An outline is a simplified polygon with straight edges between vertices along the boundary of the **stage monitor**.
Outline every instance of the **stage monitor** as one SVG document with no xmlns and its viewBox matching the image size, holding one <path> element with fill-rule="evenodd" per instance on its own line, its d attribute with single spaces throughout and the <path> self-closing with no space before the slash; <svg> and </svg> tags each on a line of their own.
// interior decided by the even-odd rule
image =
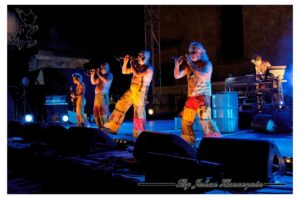
<svg viewBox="0 0 300 199">
<path fill-rule="evenodd" d="M 286 67 L 287 66 L 272 66 L 268 69 L 269 71 L 269 73 L 273 74 L 274 78 L 276 78 L 283 79 Z"/>
</svg>

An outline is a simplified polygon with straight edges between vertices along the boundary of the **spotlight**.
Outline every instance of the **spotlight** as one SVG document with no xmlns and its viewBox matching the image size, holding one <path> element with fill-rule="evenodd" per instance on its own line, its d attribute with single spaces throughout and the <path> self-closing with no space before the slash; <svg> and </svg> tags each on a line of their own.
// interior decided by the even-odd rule
<svg viewBox="0 0 300 199">
<path fill-rule="evenodd" d="M 267 123 L 266 130 L 269 132 L 274 132 L 275 131 L 277 127 L 275 123 L 271 118 Z"/>
<path fill-rule="evenodd" d="M 148 109 L 148 114 L 151 115 L 153 115 L 154 114 L 154 110 L 151 108 Z"/>
<path fill-rule="evenodd" d="M 24 118 L 25 118 L 25 122 L 30 123 L 28 122 L 33 122 L 33 115 L 30 114 L 26 114 Z"/>
<path fill-rule="evenodd" d="M 62 118 L 63 123 L 64 122 L 68 122 L 69 118 L 68 115 L 63 115 Z"/>
<path fill-rule="evenodd" d="M 283 101 L 280 101 L 280 105 L 283 105 L 284 104 Z"/>
<path fill-rule="evenodd" d="M 292 159 L 290 157 L 286 157 L 285 160 L 286 163 L 292 163 Z"/>
</svg>

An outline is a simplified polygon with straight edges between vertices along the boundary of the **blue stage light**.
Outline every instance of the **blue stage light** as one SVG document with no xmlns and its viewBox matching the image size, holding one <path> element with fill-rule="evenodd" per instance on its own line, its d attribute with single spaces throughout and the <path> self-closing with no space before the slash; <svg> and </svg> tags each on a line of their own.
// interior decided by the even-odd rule
<svg viewBox="0 0 300 199">
<path fill-rule="evenodd" d="M 267 124 L 266 129 L 268 132 L 276 132 L 274 131 L 278 128 L 277 127 L 275 123 L 272 119 L 270 119 Z"/>
<path fill-rule="evenodd" d="M 68 115 L 63 115 L 62 117 L 62 121 L 65 122 L 67 122 L 69 119 Z"/>
<path fill-rule="evenodd" d="M 26 114 L 24 118 L 25 118 L 25 122 L 33 122 L 33 115 L 29 114 Z"/>
</svg>

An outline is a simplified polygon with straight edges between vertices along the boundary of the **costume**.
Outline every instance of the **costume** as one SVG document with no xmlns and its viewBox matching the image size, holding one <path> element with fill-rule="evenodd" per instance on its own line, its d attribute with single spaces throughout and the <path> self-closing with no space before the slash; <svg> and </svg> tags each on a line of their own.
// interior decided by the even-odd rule
<svg viewBox="0 0 300 199">
<path fill-rule="evenodd" d="M 84 114 L 84 108 L 86 103 L 86 99 L 84 98 L 85 90 L 85 86 L 82 82 L 81 84 L 77 85 L 75 93 L 76 99 L 76 116 L 77 126 L 86 126 L 86 120 L 87 120 Z"/>
<path fill-rule="evenodd" d="M 106 76 L 108 80 L 108 82 L 104 82 L 100 80 L 99 81 L 96 86 L 95 90 L 95 94 L 93 110 L 95 121 L 99 129 L 101 129 L 107 121 L 108 120 L 109 112 L 109 91 L 112 81 L 113 77 L 111 73 L 108 73 Z"/>
<path fill-rule="evenodd" d="M 195 73 L 188 69 L 187 77 L 188 83 L 188 97 L 186 102 L 184 108 L 182 115 L 182 133 L 181 137 L 189 143 L 194 145 L 196 142 L 193 126 L 194 120 L 197 113 L 199 117 L 201 125 L 202 125 L 205 137 L 220 137 L 221 135 L 216 125 L 212 122 L 211 117 L 211 110 L 210 106 L 211 96 L 211 84 L 210 80 L 206 81 L 195 75 Z M 204 67 L 205 63 L 201 61 L 197 63 L 193 63 L 200 67 Z"/>
<path fill-rule="evenodd" d="M 108 120 L 109 110 L 109 95 L 107 94 L 97 93 L 96 95 L 95 93 L 94 104 L 93 110 L 96 126 L 97 124 L 98 128 L 102 128 L 103 127 L 105 122 Z"/>
<path fill-rule="evenodd" d="M 140 76 L 133 73 L 133 75 L 130 88 L 125 92 L 117 103 L 114 110 L 110 116 L 107 123 L 103 126 L 108 129 L 113 133 L 117 133 L 117 132 L 121 125 L 125 117 L 125 115 L 129 108 L 133 105 L 134 110 L 133 123 L 133 135 L 135 138 L 145 129 L 146 123 L 145 103 L 147 99 L 147 95 L 149 86 L 152 79 L 152 75 L 150 81 L 145 81 L 144 76 Z M 146 69 L 151 66 L 149 65 L 144 66 L 144 70 L 148 70 Z"/>
</svg>

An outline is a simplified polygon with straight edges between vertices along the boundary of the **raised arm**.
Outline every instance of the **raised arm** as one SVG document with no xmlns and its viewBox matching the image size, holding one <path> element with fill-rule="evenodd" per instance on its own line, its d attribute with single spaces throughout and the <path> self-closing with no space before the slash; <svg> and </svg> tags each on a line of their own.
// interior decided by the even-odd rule
<svg viewBox="0 0 300 199">
<path fill-rule="evenodd" d="M 179 79 L 183 77 L 187 74 L 187 67 L 186 67 L 182 70 L 180 70 L 180 65 L 181 65 L 183 61 L 182 57 L 178 57 L 180 58 L 175 60 L 175 65 L 173 73 L 174 73 L 174 77 L 175 79 Z"/>
<path fill-rule="evenodd" d="M 110 82 L 108 81 L 112 81 L 113 77 L 112 73 L 108 73 L 104 75 L 101 74 L 99 70 L 97 70 L 97 74 L 99 78 L 98 81 L 99 79 L 105 83 Z"/>
<path fill-rule="evenodd" d="M 99 79 L 97 79 L 99 78 L 95 79 L 95 71 L 92 71 L 91 73 L 90 80 L 92 85 L 95 85 L 99 83 Z"/>
<path fill-rule="evenodd" d="M 209 75 L 207 74 L 211 73 L 212 69 L 212 63 L 209 61 L 200 62 L 201 66 L 198 65 L 193 62 L 192 61 L 189 55 L 186 55 L 187 62 L 191 71 L 193 72 L 198 76 Z"/>
<path fill-rule="evenodd" d="M 122 69 L 122 74 L 130 74 L 134 71 L 132 71 L 132 67 L 128 68 L 127 67 L 130 57 L 131 56 L 127 55 L 124 57 Z"/>
</svg>

